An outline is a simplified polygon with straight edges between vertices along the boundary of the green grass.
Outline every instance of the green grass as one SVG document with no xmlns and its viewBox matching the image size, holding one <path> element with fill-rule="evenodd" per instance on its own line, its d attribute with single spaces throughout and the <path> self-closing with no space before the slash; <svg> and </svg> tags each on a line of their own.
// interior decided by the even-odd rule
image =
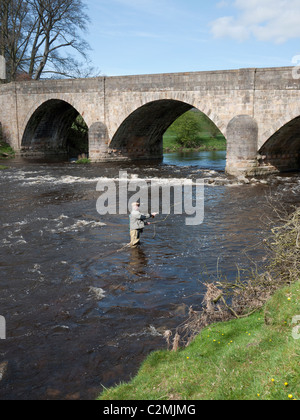
<svg viewBox="0 0 300 420">
<path fill-rule="evenodd" d="M 6 143 L 2 141 L 0 141 L 0 157 L 1 159 L 6 158 L 11 158 L 15 157 L 15 153 L 13 149 Z"/>
<path fill-rule="evenodd" d="M 76 164 L 80 164 L 78 165 L 83 164 L 81 165 L 86 164 L 90 164 L 91 162 L 91 160 L 87 158 L 82 158 L 84 159 L 80 159 L 76 161 Z"/>
<path fill-rule="evenodd" d="M 169 133 L 167 132 L 164 136 L 163 144 L 165 153 L 171 152 L 186 151 L 222 151 L 226 150 L 226 140 L 223 136 L 219 136 L 212 138 L 208 133 L 207 135 L 203 134 L 199 138 L 200 146 L 196 148 L 192 149 L 183 149 L 176 141 L 176 134 Z"/>
<path fill-rule="evenodd" d="M 1 165 L 0 166 L 0 170 L 5 170 L 9 169 L 7 166 Z"/>
<path fill-rule="evenodd" d="M 281 400 L 300 399 L 300 340 L 295 340 L 292 336 L 292 318 L 300 314 L 300 281 L 293 285 L 277 292 L 267 303 L 263 310 L 247 318 L 234 320 L 229 322 L 216 324 L 204 330 L 189 347 L 177 352 L 159 351 L 151 354 L 142 366 L 137 376 L 129 383 L 105 391 L 98 399 L 105 400 L 213 400 Z"/>
</svg>

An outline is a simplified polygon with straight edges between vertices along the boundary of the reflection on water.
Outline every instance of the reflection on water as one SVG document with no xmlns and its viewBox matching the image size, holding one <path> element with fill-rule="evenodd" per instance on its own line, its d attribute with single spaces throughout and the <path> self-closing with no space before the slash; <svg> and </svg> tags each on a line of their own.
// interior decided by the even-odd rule
<svg viewBox="0 0 300 420">
<path fill-rule="evenodd" d="M 138 278 L 145 276 L 147 272 L 148 260 L 146 255 L 142 247 L 138 248 L 129 250 L 130 254 L 130 259 L 126 267 L 128 271 L 132 276 L 136 276 Z"/>
<path fill-rule="evenodd" d="M 164 155 L 164 163 L 169 165 L 184 166 L 196 166 L 202 169 L 208 169 L 218 171 L 224 171 L 226 164 L 226 151 L 210 151 L 206 152 L 185 152 L 169 153 Z"/>
<path fill-rule="evenodd" d="M 162 336 L 163 330 L 174 328 L 184 320 L 190 305 L 200 306 L 202 283 L 216 273 L 217 264 L 229 279 L 236 275 L 236 263 L 247 268 L 249 260 L 242 250 L 248 247 L 250 256 L 259 262 L 263 260 L 264 253 L 261 241 L 269 230 L 264 220 L 273 213 L 268 204 L 267 196 L 280 197 L 285 202 L 299 200 L 300 182 L 299 176 L 275 177 L 243 185 L 216 171 L 225 166 L 224 159 L 216 160 L 215 167 L 211 156 L 202 162 L 167 156 L 163 164 L 103 164 L 80 167 L 76 165 L 54 163 L 50 165 L 19 162 L 10 163 L 11 169 L 0 174 L 1 219 L 0 246 L 0 314 L 7 319 L 7 341 L 0 340 L 0 366 L 4 363 L 7 368 L 0 387 L 0 399 L 73 399 L 94 398 L 103 388 L 128 379 L 137 372 L 140 364 L 151 351 L 166 347 Z M 128 216 L 99 216 L 96 211 L 96 186 L 99 178 L 118 178 L 120 169 L 127 170 L 129 176 L 145 178 L 205 178 L 207 183 L 205 190 L 205 221 L 201 226 L 185 227 L 185 215 L 172 215 L 162 224 L 144 230 L 142 249 L 122 249 L 129 241 Z M 188 162 L 197 162 L 191 169 Z"/>
</svg>

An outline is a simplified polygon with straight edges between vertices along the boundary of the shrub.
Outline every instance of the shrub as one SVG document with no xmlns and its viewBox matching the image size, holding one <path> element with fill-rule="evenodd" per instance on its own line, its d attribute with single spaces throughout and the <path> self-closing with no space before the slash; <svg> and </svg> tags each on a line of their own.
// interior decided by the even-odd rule
<svg viewBox="0 0 300 420">
<path fill-rule="evenodd" d="M 176 138 L 176 143 L 182 147 L 187 148 L 194 148 L 200 146 L 199 133 L 200 129 L 199 125 L 199 121 L 195 113 L 190 112 L 185 114 L 175 122 L 177 135 Z"/>
</svg>

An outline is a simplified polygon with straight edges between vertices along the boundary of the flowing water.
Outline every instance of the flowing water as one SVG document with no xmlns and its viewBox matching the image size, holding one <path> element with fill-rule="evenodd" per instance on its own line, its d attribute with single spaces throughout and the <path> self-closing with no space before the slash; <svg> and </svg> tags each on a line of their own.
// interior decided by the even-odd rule
<svg viewBox="0 0 300 420">
<path fill-rule="evenodd" d="M 249 264 L 248 255 L 259 263 L 264 259 L 264 251 L 261 241 L 271 229 L 266 222 L 273 216 L 268 197 L 291 203 L 299 202 L 300 178 L 297 174 L 271 177 L 249 183 L 225 176 L 225 153 L 216 152 L 199 155 L 166 155 L 164 163 L 114 164 L 97 164 L 89 166 L 79 166 L 67 163 L 48 163 L 17 161 L 9 162 L 10 169 L 0 172 L 1 222 L 0 247 L 0 314 L 7 319 L 7 340 L 0 340 L 0 399 L 94 399 L 106 387 L 128 380 L 136 374 L 141 363 L 151 351 L 166 347 L 162 334 L 167 329 L 173 329 L 185 319 L 190 305 L 197 309 L 201 303 L 202 282 L 216 273 L 217 266 L 229 278 L 236 276 L 236 264 L 246 268 Z M 118 179 L 120 169 L 127 170 L 129 177 L 152 179 L 205 179 L 205 219 L 202 225 L 193 227 L 185 226 L 184 215 L 172 215 L 163 223 L 146 229 L 143 236 L 143 245 L 140 250 L 120 249 L 129 242 L 128 216 L 98 216 L 95 203 L 99 195 L 95 187 L 98 180 L 104 178 Z"/>
</svg>

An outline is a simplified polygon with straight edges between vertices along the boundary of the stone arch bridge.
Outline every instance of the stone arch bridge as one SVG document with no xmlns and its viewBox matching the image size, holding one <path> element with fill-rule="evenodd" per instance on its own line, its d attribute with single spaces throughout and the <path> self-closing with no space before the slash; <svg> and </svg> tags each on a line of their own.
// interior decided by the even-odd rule
<svg viewBox="0 0 300 420">
<path fill-rule="evenodd" d="M 53 80 L 34 82 L 11 83 L 0 86 L 0 120 L 3 138 L 22 156 L 42 156 L 55 155 L 66 152 L 66 132 L 79 113 L 83 117 L 89 129 L 89 154 L 92 161 L 151 159 L 160 159 L 163 155 L 163 135 L 169 126 L 181 115 L 192 108 L 196 108 L 208 116 L 227 138 L 227 172 L 233 174 L 245 173 L 249 174 L 300 169 L 300 80 L 293 77 L 293 68 L 246 69 L 239 70 L 116 77 L 105 77 L 71 80 Z"/>
</svg>

